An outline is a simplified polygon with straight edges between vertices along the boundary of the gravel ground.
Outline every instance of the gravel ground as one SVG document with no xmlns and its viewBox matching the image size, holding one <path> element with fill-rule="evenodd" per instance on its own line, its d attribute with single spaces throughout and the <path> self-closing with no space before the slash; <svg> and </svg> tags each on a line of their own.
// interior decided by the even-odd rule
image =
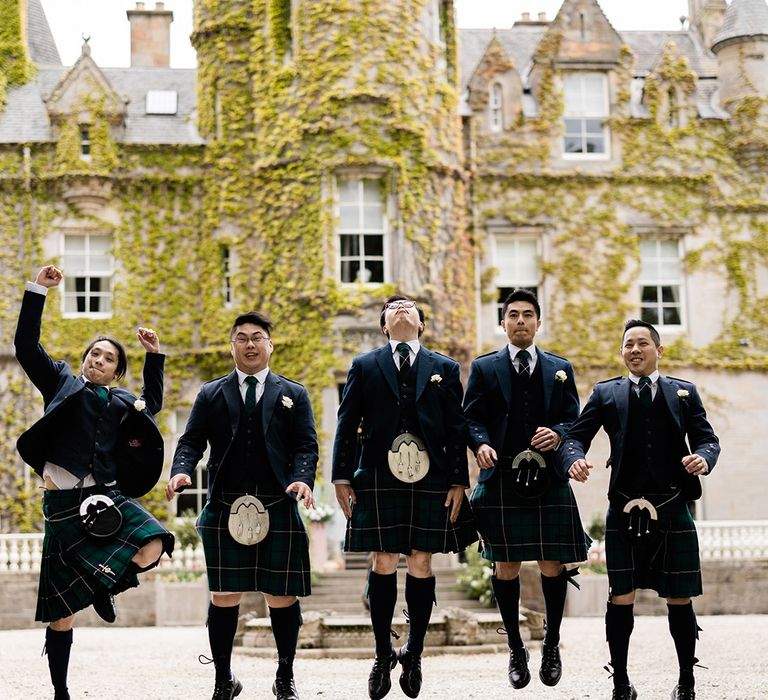
<svg viewBox="0 0 768 700">
<path fill-rule="evenodd" d="M 197 654 L 207 652 L 207 636 L 204 628 L 76 628 L 69 679 L 72 699 L 185 700 L 211 697 L 213 682 L 213 667 L 198 664 Z M 549 698 L 553 700 L 611 698 L 611 683 L 602 667 L 608 660 L 602 618 L 573 618 L 564 620 L 562 653 L 565 669 L 563 678 L 557 688 L 547 688 L 538 681 L 539 651 L 531 650 L 532 681 L 527 688 L 515 692 L 506 683 L 506 655 L 498 653 L 425 656 L 423 663 L 425 681 L 420 698 L 426 700 L 503 699 Z M 719 616 L 698 618 L 703 631 L 696 654 L 710 670 L 697 669 L 697 699 L 702 700 L 765 700 L 768 696 L 768 673 L 765 656 L 767 616 Z M 677 676 L 674 649 L 664 616 L 637 618 L 630 651 L 630 675 L 642 700 L 668 699 Z M 52 699 L 45 657 L 41 657 L 43 630 L 0 631 L 0 699 Z M 302 659 L 300 654 L 296 664 L 297 683 L 302 699 L 365 700 L 370 660 L 348 659 Z M 238 700 L 274 698 L 271 692 L 274 661 L 236 653 L 232 666 L 245 687 Z M 393 674 L 394 687 L 387 698 L 405 698 Z"/>
</svg>

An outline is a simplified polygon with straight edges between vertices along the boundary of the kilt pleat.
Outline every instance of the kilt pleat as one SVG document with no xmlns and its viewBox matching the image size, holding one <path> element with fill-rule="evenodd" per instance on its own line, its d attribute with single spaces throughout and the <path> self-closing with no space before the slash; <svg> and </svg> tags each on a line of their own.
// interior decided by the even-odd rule
<svg viewBox="0 0 768 700">
<path fill-rule="evenodd" d="M 269 530 L 265 539 L 255 545 L 242 545 L 232 538 L 228 530 L 229 504 L 235 499 L 227 497 L 224 502 L 215 499 L 206 504 L 197 519 L 196 526 L 203 544 L 209 588 L 213 592 L 241 592 L 258 591 L 272 595 L 307 597 L 311 592 L 311 577 L 308 538 L 295 501 L 284 494 L 259 494 L 258 497 L 267 508 L 269 515 Z"/>
<path fill-rule="evenodd" d="M 484 558 L 492 561 L 515 562 L 545 560 L 569 563 L 585 561 L 591 540 L 583 528 L 577 504 L 569 483 L 554 480 L 542 497 L 537 499 L 522 498 L 513 491 L 514 477 L 509 471 L 498 467 L 489 479 L 475 486 L 470 499 L 480 535 L 479 551 Z"/>
<path fill-rule="evenodd" d="M 48 622 L 67 617 L 89 606 L 97 593 L 106 590 L 114 595 L 139 585 L 135 567 L 131 566 L 131 561 L 140 548 L 152 539 L 159 537 L 163 540 L 164 551 L 170 555 L 174 546 L 174 536 L 138 503 L 125 497 L 119 491 L 98 486 L 78 490 L 45 491 L 43 498 L 43 511 L 46 521 L 37 602 L 36 621 Z M 78 514 L 80 503 L 89 495 L 106 494 L 115 502 L 123 516 L 122 528 L 111 538 L 95 538 L 86 533 Z"/>
<path fill-rule="evenodd" d="M 409 484 L 397 480 L 386 465 L 379 468 L 358 469 L 351 483 L 357 499 L 347 526 L 344 551 L 363 552 L 374 551 L 409 554 L 414 550 L 433 553 L 459 552 L 477 540 L 477 532 L 469 503 L 465 495 L 456 523 L 450 523 L 448 508 L 444 505 L 449 486 L 444 475 L 433 470 L 417 483 Z"/>
<path fill-rule="evenodd" d="M 621 530 L 620 508 L 609 506 L 606 517 L 605 548 L 610 590 L 612 595 L 622 595 L 641 588 L 654 590 L 660 597 L 685 598 L 699 596 L 703 592 L 698 538 L 694 522 L 685 502 L 678 499 L 658 509 L 660 527 L 663 533 L 649 550 L 632 547 L 630 540 Z"/>
</svg>

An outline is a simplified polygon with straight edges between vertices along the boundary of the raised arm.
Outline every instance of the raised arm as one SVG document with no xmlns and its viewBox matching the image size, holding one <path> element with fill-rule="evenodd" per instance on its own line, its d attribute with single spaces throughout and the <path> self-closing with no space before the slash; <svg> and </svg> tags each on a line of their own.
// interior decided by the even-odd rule
<svg viewBox="0 0 768 700">
<path fill-rule="evenodd" d="M 152 329 L 140 327 L 137 331 L 137 337 L 140 343 L 147 353 L 145 359 L 143 371 L 143 380 L 142 397 L 146 404 L 146 408 L 152 415 L 156 415 L 161 410 L 163 401 L 164 367 L 165 355 L 161 354 L 159 338 L 156 332 Z"/>
</svg>

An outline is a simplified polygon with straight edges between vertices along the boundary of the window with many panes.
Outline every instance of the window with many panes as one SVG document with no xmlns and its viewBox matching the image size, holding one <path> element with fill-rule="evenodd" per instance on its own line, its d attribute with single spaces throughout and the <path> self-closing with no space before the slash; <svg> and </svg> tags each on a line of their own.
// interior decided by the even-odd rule
<svg viewBox="0 0 768 700">
<path fill-rule="evenodd" d="M 105 316 L 112 314 L 112 293 L 113 259 L 111 252 L 112 242 L 111 236 L 102 234 L 85 233 L 83 234 L 64 234 L 63 239 L 62 264 L 64 274 L 63 313 L 68 316 L 82 315 Z"/>
<path fill-rule="evenodd" d="M 191 477 L 192 485 L 188 487 L 177 496 L 176 512 L 179 516 L 188 511 L 199 513 L 207 501 L 208 471 L 206 467 L 209 454 L 208 446 L 201 460 Z M 169 454 L 174 454 L 179 439 L 184 434 L 191 409 L 187 407 L 176 409 L 171 415 L 173 442 Z"/>
<path fill-rule="evenodd" d="M 385 253 L 386 233 L 385 198 L 382 179 L 356 177 L 347 177 L 338 179 L 338 240 L 339 280 L 344 283 L 382 283 L 386 281 Z"/>
<path fill-rule="evenodd" d="M 495 83 L 490 86 L 489 104 L 490 130 L 494 132 L 500 132 L 503 128 L 503 90 L 501 84 Z"/>
<path fill-rule="evenodd" d="M 679 241 L 674 239 L 642 239 L 640 243 L 641 265 L 640 274 L 641 320 L 660 326 L 682 326 L 682 306 L 681 293 L 682 285 Z"/>
<path fill-rule="evenodd" d="M 503 303 L 507 296 L 516 288 L 523 288 L 531 291 L 539 297 L 539 288 L 541 275 L 539 253 L 538 238 L 531 236 L 515 236 L 495 235 L 494 266 L 496 270 L 496 295 L 497 321 L 501 323 L 503 310 Z"/>
<path fill-rule="evenodd" d="M 565 99 L 564 122 L 565 129 L 564 140 L 564 156 L 571 158 L 608 158 L 609 136 L 605 121 L 609 115 L 608 83 L 606 75 L 601 73 L 575 72 L 566 74 L 563 78 L 563 84 Z"/>
</svg>

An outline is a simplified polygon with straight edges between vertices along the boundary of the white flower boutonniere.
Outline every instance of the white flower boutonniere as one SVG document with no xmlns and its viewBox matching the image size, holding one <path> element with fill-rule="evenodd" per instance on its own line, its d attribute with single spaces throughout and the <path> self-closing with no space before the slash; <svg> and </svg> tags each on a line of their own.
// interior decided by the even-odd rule
<svg viewBox="0 0 768 700">
<path fill-rule="evenodd" d="M 282 396 L 282 405 L 289 409 L 293 408 L 293 401 L 290 397 L 286 396 Z"/>
<path fill-rule="evenodd" d="M 567 373 L 563 370 L 558 370 L 555 374 L 556 381 L 557 380 L 561 382 L 565 382 L 567 378 Z"/>
<path fill-rule="evenodd" d="M 140 399 L 138 399 L 134 401 L 133 405 L 134 409 L 138 411 L 142 411 L 146 408 L 146 404 L 144 400 Z"/>
<path fill-rule="evenodd" d="M 433 374 L 430 378 L 430 382 L 437 384 L 441 383 L 443 379 L 441 375 L 437 374 Z"/>
<path fill-rule="evenodd" d="M 683 389 L 679 389 L 677 392 L 678 397 L 682 399 L 686 398 L 689 396 L 689 392 L 687 390 Z"/>
</svg>

